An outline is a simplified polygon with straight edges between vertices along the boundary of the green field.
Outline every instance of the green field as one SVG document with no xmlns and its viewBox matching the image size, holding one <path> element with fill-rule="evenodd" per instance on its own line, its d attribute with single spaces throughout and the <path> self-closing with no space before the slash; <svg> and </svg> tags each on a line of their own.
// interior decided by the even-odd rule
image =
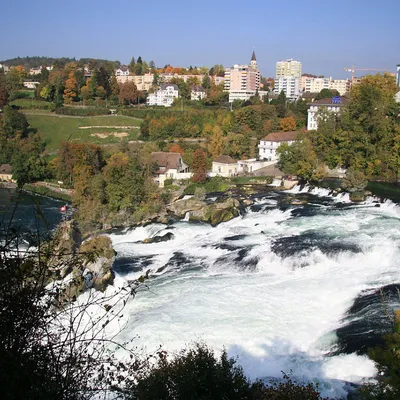
<svg viewBox="0 0 400 400">
<path fill-rule="evenodd" d="M 140 119 L 124 116 L 99 116 L 87 117 L 61 116 L 53 114 L 41 113 L 39 114 L 27 112 L 26 116 L 31 127 L 36 129 L 43 137 L 48 142 L 47 147 L 49 153 L 54 153 L 59 147 L 61 142 L 68 140 L 72 142 L 83 142 L 88 141 L 98 144 L 105 144 L 118 143 L 124 140 L 137 140 L 140 133 Z M 93 128 L 79 129 L 83 127 L 91 127 Z"/>
</svg>

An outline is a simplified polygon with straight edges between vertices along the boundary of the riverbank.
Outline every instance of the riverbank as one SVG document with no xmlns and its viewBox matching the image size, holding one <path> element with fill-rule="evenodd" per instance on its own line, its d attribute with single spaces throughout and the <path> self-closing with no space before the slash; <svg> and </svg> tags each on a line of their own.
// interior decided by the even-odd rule
<svg viewBox="0 0 400 400">
<path fill-rule="evenodd" d="M 53 185 L 48 184 L 44 182 L 38 182 L 34 184 L 26 184 L 23 186 L 23 190 L 37 194 L 53 198 L 57 200 L 61 200 L 70 203 L 72 200 L 72 190 L 60 188 Z"/>
</svg>

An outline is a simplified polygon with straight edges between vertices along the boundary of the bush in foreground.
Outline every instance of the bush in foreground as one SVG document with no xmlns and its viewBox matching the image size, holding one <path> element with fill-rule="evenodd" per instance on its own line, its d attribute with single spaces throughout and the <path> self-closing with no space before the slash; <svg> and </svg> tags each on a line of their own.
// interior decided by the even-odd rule
<svg viewBox="0 0 400 400">
<path fill-rule="evenodd" d="M 167 358 L 166 353 L 160 353 L 160 358 L 157 365 L 145 373 L 133 387 L 129 388 L 127 398 L 138 400 L 213 400 L 318 400 L 322 399 L 317 389 L 311 384 L 304 386 L 296 384 L 285 374 L 283 382 L 267 387 L 260 381 L 251 383 L 244 373 L 242 368 L 238 366 L 233 358 L 229 358 L 224 350 L 219 358 L 215 357 L 214 352 L 202 344 L 197 344 L 194 348 L 184 350 L 171 360 Z"/>
</svg>

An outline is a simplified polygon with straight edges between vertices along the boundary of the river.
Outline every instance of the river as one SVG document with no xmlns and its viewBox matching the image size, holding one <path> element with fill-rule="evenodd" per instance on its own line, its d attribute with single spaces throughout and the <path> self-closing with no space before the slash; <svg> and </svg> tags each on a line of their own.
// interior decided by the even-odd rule
<svg viewBox="0 0 400 400">
<path fill-rule="evenodd" d="M 133 279 L 149 269 L 154 273 L 147 290 L 143 290 L 126 306 L 125 317 L 126 328 L 120 334 L 120 341 L 134 339 L 135 345 L 153 353 L 160 345 L 171 354 L 200 340 L 217 350 L 226 348 L 230 356 L 236 357 L 250 378 L 270 379 L 291 372 L 298 380 L 318 382 L 323 395 L 332 398 L 343 398 L 352 386 L 359 384 L 376 373 L 375 365 L 365 354 L 366 348 L 379 342 L 382 333 L 391 327 L 385 316 L 380 289 L 385 289 L 387 307 L 399 305 L 396 286 L 400 281 L 398 262 L 400 254 L 400 208 L 390 200 L 381 203 L 374 197 L 361 204 L 350 203 L 347 193 L 333 198 L 327 189 L 296 188 L 289 192 L 267 192 L 256 197 L 254 205 L 247 208 L 240 217 L 214 227 L 205 224 L 179 221 L 169 225 L 154 224 L 111 234 L 113 245 L 118 254 L 114 268 L 119 277 Z M 168 232 L 173 233 L 174 239 L 164 243 L 143 244 L 142 240 L 155 235 L 163 235 Z M 308 201 L 306 205 L 290 205 L 292 198 Z"/>
<path fill-rule="evenodd" d="M 6 189 L 0 188 L 0 230 L 7 230 L 11 227 L 26 236 L 35 236 L 36 231 L 42 234 L 50 233 L 61 220 L 63 216 L 59 209 L 64 203 L 60 201 L 51 198 L 13 189 Z"/>
<path fill-rule="evenodd" d="M 178 221 L 169 225 L 153 224 L 110 234 L 117 256 L 114 266 L 118 281 L 136 278 L 149 269 L 153 272 L 147 288 L 142 289 L 126 306 L 123 319 L 125 327 L 118 336 L 121 341 L 133 340 L 134 345 L 151 354 L 161 346 L 170 354 L 201 340 L 218 351 L 225 347 L 230 356 L 237 357 L 248 377 L 270 380 L 291 372 L 296 379 L 318 383 L 323 396 L 343 399 L 351 388 L 376 374 L 375 365 L 365 354 L 368 347 L 380 343 L 382 333 L 390 331 L 390 324 L 385 315 L 385 308 L 399 307 L 400 207 L 390 200 L 382 202 L 376 198 L 369 198 L 362 204 L 352 204 L 347 193 L 333 197 L 329 189 L 296 187 L 288 192 L 270 191 L 254 196 L 255 204 L 245 209 L 240 217 L 214 227 L 207 224 Z M 42 213 L 51 229 L 61 219 L 60 202 L 34 195 L 22 194 L 13 221 L 25 229 L 35 229 Z M 17 192 L 0 190 L 1 217 L 3 222 L 10 218 Z M 145 244 L 140 241 L 155 235 L 162 235 L 172 232 L 175 237 L 169 242 Z M 292 199 L 306 200 L 308 204 L 292 205 Z M 40 222 L 41 230 L 47 226 Z"/>
</svg>

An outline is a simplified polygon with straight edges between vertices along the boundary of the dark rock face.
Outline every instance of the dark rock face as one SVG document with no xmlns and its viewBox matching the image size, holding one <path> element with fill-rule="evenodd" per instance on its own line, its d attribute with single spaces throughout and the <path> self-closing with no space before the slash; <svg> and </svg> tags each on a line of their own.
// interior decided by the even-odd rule
<svg viewBox="0 0 400 400">
<path fill-rule="evenodd" d="M 169 232 L 167 232 L 167 233 L 161 236 L 156 236 L 149 238 L 143 240 L 143 243 L 156 243 L 165 242 L 174 239 L 174 237 L 173 233 Z"/>
</svg>

